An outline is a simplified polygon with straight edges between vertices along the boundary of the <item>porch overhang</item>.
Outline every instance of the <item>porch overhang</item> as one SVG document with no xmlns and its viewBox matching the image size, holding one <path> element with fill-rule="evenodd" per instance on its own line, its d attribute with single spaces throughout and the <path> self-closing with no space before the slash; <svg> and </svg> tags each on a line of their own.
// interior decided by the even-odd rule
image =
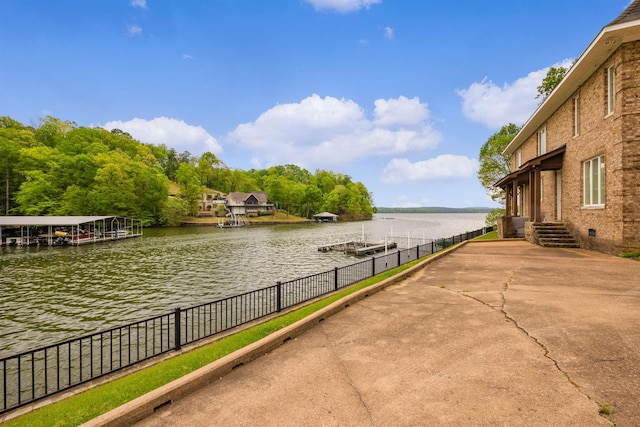
<svg viewBox="0 0 640 427">
<path fill-rule="evenodd" d="M 542 171 L 562 169 L 564 156 L 566 149 L 566 144 L 556 149 L 545 154 L 532 159 L 523 164 L 519 169 L 509 174 L 502 178 L 493 185 L 495 187 L 504 189 L 516 182 L 519 184 L 530 182 L 529 175 L 535 169 Z"/>
<path fill-rule="evenodd" d="M 500 188 L 504 190 L 506 194 L 506 216 L 515 216 L 518 211 L 517 191 L 519 186 L 525 184 L 529 184 L 530 188 L 530 196 L 528 202 L 531 221 L 536 222 L 540 220 L 540 197 L 541 193 L 540 182 L 540 172 L 545 171 L 562 169 L 566 144 L 560 147 L 547 153 L 532 159 L 523 164 L 519 169 L 507 175 L 494 184 L 494 187 Z"/>
</svg>

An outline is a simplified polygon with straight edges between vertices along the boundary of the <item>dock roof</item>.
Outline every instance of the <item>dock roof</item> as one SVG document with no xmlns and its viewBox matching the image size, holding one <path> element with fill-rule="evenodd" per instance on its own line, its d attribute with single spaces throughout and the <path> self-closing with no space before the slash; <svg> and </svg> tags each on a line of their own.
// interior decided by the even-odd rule
<svg viewBox="0 0 640 427">
<path fill-rule="evenodd" d="M 49 226 L 70 226 L 113 218 L 117 216 L 0 216 L 0 226 Z"/>
</svg>

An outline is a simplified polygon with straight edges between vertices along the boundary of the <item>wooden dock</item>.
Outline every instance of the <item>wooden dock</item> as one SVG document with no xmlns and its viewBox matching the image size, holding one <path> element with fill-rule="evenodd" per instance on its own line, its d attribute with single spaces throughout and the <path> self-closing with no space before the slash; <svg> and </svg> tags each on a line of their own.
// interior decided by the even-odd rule
<svg viewBox="0 0 640 427">
<path fill-rule="evenodd" d="M 355 241 L 344 242 L 319 246 L 318 251 L 326 252 L 331 251 L 338 251 L 359 256 L 368 255 L 383 251 L 386 249 L 395 249 L 398 245 L 394 242 L 387 242 L 386 244 L 383 242 Z"/>
</svg>

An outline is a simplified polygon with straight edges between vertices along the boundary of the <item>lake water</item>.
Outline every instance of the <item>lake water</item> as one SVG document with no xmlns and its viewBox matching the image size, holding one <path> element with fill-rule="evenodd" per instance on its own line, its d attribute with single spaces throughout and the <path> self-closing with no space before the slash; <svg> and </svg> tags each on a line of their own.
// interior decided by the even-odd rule
<svg viewBox="0 0 640 427">
<path fill-rule="evenodd" d="M 377 241 L 411 241 L 411 245 L 482 228 L 486 214 L 377 214 L 372 221 L 294 225 L 256 226 L 232 229 L 219 229 L 215 227 L 196 227 L 145 229 L 144 237 L 77 247 L 0 247 L 0 357 L 31 349 L 170 311 L 178 306 L 185 307 L 272 285 L 279 281 L 286 281 L 357 262 L 358 258 L 337 252 L 318 252 L 319 245 L 362 238 Z"/>
</svg>

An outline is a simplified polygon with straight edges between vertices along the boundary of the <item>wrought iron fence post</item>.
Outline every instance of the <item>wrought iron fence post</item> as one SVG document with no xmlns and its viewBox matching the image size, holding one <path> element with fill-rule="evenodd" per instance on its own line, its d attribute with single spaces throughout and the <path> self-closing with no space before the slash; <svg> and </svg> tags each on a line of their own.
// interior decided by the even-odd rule
<svg viewBox="0 0 640 427">
<path fill-rule="evenodd" d="M 277 312 L 280 312 L 282 308 L 282 285 L 281 281 L 277 281 L 277 285 L 276 290 L 277 290 L 276 295 L 277 302 L 276 303 L 276 308 Z"/>
<path fill-rule="evenodd" d="M 402 251 L 398 250 L 397 255 L 397 265 L 400 266 L 401 264 L 401 252 Z"/>
<path fill-rule="evenodd" d="M 175 311 L 175 349 L 176 351 L 181 349 L 181 308 L 176 306 Z"/>
<path fill-rule="evenodd" d="M 335 267 L 334 270 L 334 290 L 338 290 L 338 267 Z"/>
<path fill-rule="evenodd" d="M 376 275 L 375 266 L 375 256 L 371 258 L 372 262 L 372 273 L 371 277 L 374 277 Z"/>
</svg>

